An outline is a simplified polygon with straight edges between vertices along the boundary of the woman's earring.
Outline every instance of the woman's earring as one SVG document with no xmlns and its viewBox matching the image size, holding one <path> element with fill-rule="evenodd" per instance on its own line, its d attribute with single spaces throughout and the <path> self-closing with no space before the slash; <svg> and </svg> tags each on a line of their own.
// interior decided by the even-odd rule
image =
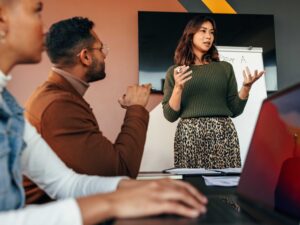
<svg viewBox="0 0 300 225">
<path fill-rule="evenodd" d="M 4 43 L 5 42 L 6 32 L 4 31 L 0 31 L 0 43 Z"/>
</svg>

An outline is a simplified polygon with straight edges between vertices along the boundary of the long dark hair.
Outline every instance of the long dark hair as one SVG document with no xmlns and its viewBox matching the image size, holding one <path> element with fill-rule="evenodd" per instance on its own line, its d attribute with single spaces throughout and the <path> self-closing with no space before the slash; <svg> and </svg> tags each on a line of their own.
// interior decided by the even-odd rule
<svg viewBox="0 0 300 225">
<path fill-rule="evenodd" d="M 174 62 L 177 65 L 189 65 L 194 64 L 195 59 L 196 57 L 193 51 L 193 37 L 196 32 L 198 32 L 203 23 L 208 22 L 212 24 L 214 31 L 214 39 L 213 43 L 211 47 L 207 52 L 208 53 L 204 54 L 202 59 L 206 62 L 217 61 L 219 61 L 219 55 L 217 50 L 215 46 L 216 36 L 216 25 L 215 21 L 211 18 L 209 17 L 197 16 L 190 20 L 186 26 L 175 51 Z"/>
</svg>

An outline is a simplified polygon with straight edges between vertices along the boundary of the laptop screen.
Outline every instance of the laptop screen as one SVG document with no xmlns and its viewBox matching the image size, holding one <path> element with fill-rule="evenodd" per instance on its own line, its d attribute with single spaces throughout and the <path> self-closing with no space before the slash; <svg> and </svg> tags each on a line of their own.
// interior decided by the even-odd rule
<svg viewBox="0 0 300 225">
<path fill-rule="evenodd" d="M 300 83 L 267 99 L 263 103 L 260 112 L 253 135 L 237 191 L 239 195 L 246 198 L 254 201 L 261 205 L 267 206 L 296 218 L 300 220 Z"/>
</svg>

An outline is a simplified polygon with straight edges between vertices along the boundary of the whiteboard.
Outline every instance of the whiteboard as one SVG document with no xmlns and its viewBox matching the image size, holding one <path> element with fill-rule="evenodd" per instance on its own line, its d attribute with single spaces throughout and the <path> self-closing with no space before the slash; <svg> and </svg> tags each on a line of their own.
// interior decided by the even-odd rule
<svg viewBox="0 0 300 225">
<path fill-rule="evenodd" d="M 162 105 L 160 104 L 150 112 L 150 118 L 144 152 L 140 169 L 140 171 L 160 171 L 174 166 L 174 153 L 173 146 L 175 133 L 178 121 L 171 123 L 164 118 L 163 113 Z M 233 119 L 239 138 L 242 164 L 244 164 L 245 159 L 259 112 L 262 102 L 267 97 L 265 80 L 263 76 L 252 86 L 246 107 L 241 115 Z M 260 71 L 264 70 L 263 59 L 262 57 L 263 49 L 258 47 L 253 48 L 243 47 L 217 46 L 221 61 L 226 61 L 232 64 L 235 74 L 239 91 L 243 82 L 243 70 L 247 65 L 252 73 L 256 69 Z"/>
<path fill-rule="evenodd" d="M 246 107 L 241 115 L 233 119 L 239 138 L 241 155 L 242 164 L 243 166 L 248 149 L 255 126 L 256 122 L 262 102 L 267 96 L 266 84 L 264 76 L 260 79 L 252 86 Z M 264 49 L 256 47 L 255 48 L 249 47 L 238 47 L 218 46 L 217 48 L 220 56 L 220 60 L 228 62 L 232 64 L 237 82 L 239 91 L 241 87 L 243 82 L 243 71 L 247 65 L 252 73 L 256 70 L 260 71 L 264 70 L 263 59 L 262 53 Z"/>
</svg>

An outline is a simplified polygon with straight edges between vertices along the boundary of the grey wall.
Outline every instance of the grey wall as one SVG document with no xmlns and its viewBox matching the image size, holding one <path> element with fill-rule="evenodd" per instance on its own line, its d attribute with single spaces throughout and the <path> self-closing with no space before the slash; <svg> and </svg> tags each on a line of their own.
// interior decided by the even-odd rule
<svg viewBox="0 0 300 225">
<path fill-rule="evenodd" d="M 228 0 L 227 2 L 234 8 L 237 13 L 242 14 L 274 14 L 276 53 L 277 57 L 278 87 L 279 90 L 300 81 L 300 56 L 299 58 L 300 49 L 300 0 L 288 0 L 284 1 L 280 0 L 250 0 L 246 1 L 236 0 Z M 185 7 L 188 12 L 196 12 L 209 13 L 210 11 L 201 0 L 179 0 L 181 4 Z"/>
</svg>

